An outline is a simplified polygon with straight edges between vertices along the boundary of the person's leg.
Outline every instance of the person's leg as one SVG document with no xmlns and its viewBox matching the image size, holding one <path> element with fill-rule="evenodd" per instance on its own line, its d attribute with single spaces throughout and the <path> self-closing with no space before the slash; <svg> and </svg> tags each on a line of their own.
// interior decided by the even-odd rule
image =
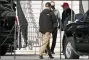
<svg viewBox="0 0 89 60">
<path fill-rule="evenodd" d="M 54 49 L 56 45 L 56 41 L 57 35 L 57 28 L 54 28 L 52 34 L 53 41 L 52 39 L 52 41 L 51 52 L 54 53 Z"/>
<path fill-rule="evenodd" d="M 64 48 L 65 40 L 63 39 L 67 38 L 63 35 L 62 45 L 63 49 L 62 48 L 62 53 L 64 53 Z"/>
<path fill-rule="evenodd" d="M 48 50 L 50 47 L 50 40 L 49 40 L 45 50 L 46 55 L 49 51 Z M 50 51 L 51 53 L 51 50 Z"/>
<path fill-rule="evenodd" d="M 43 42 L 40 52 L 40 56 L 43 56 L 43 52 L 44 52 L 47 46 L 48 42 L 50 38 L 50 32 L 46 32 L 43 36 Z"/>
<path fill-rule="evenodd" d="M 48 54 L 51 54 L 50 43 L 50 39 L 47 45 L 47 50 Z"/>
<path fill-rule="evenodd" d="M 50 39 L 47 46 L 47 53 L 48 51 L 49 58 L 53 59 L 54 57 L 52 55 L 50 47 Z"/>
<path fill-rule="evenodd" d="M 50 49 L 50 39 L 49 41 L 46 48 L 45 52 L 47 55 L 48 51 L 49 47 Z M 51 50 L 50 51 L 51 53 Z"/>
</svg>

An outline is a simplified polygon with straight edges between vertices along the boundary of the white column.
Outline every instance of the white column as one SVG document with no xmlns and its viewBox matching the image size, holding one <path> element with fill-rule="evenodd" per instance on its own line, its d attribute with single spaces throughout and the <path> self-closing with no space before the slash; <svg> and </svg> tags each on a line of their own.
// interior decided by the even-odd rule
<svg viewBox="0 0 89 60">
<path fill-rule="evenodd" d="M 83 1 L 85 0 L 82 1 L 84 11 L 85 13 L 88 9 L 88 1 Z"/>
</svg>

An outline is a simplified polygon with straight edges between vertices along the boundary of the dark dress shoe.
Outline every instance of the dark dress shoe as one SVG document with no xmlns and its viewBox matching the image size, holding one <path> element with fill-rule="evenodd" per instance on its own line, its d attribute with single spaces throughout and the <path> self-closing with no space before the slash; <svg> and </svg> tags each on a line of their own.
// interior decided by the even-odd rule
<svg viewBox="0 0 89 60">
<path fill-rule="evenodd" d="M 50 59 L 51 59 L 55 58 L 50 54 L 48 54 Z"/>
<path fill-rule="evenodd" d="M 39 58 L 42 59 L 43 59 L 43 56 L 39 55 Z"/>
</svg>

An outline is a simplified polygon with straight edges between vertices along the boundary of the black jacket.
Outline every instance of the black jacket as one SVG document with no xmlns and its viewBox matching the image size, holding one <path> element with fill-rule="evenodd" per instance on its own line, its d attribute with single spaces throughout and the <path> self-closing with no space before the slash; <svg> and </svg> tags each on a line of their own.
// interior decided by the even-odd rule
<svg viewBox="0 0 89 60">
<path fill-rule="evenodd" d="M 51 11 L 51 10 L 48 9 L 45 9 L 40 13 L 40 18 L 39 18 L 39 30 L 41 33 L 45 33 L 45 32 L 52 32 L 53 26 L 54 23 L 56 23 L 56 16 L 55 15 L 54 12 Z M 47 15 L 48 14 L 48 16 Z M 48 16 L 49 16 L 49 17 Z M 48 17 L 48 18 L 47 18 Z"/>
<path fill-rule="evenodd" d="M 69 8 L 68 9 L 63 11 L 62 16 L 62 25 L 64 29 L 67 23 L 68 25 L 68 21 L 71 21 L 71 12 L 72 14 L 72 23 L 75 19 L 75 15 L 74 17 L 75 14 L 74 11 Z"/>
</svg>

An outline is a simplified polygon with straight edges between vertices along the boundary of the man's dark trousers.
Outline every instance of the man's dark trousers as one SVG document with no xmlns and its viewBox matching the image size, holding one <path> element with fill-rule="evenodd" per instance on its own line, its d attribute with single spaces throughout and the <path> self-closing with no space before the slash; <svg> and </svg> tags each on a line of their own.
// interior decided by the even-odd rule
<svg viewBox="0 0 89 60">
<path fill-rule="evenodd" d="M 57 27 L 54 27 L 53 30 L 52 34 L 52 38 L 53 40 L 52 41 L 51 52 L 54 52 L 54 47 L 55 49 L 56 44 L 57 32 Z"/>
</svg>

